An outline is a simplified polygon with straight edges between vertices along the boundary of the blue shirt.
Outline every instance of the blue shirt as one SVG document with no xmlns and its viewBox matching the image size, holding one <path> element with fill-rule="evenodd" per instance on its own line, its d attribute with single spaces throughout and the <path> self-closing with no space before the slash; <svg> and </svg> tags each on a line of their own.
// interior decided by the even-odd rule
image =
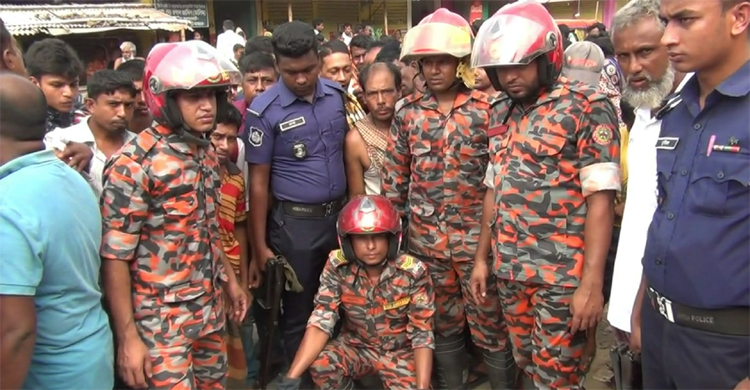
<svg viewBox="0 0 750 390">
<path fill-rule="evenodd" d="M 750 75 L 749 61 L 708 95 L 702 111 L 699 106 L 698 74 L 687 82 L 681 93 L 683 101 L 663 118 L 660 136 L 657 142 L 658 206 L 649 229 L 643 261 L 643 272 L 650 286 L 672 301 L 697 308 L 710 309 L 750 306 Z M 727 146 L 739 146 L 738 152 L 715 150 Z"/>
<path fill-rule="evenodd" d="M 85 179 L 79 174 L 56 158 L 52 151 L 41 151 L 17 158 L 0 167 L 0 249 L 2 253 L 0 264 L 0 295 L 27 296 L 34 298 L 37 320 L 37 337 L 30 368 L 23 387 L 27 389 L 109 389 L 113 388 L 114 366 L 113 341 L 108 319 L 102 307 L 99 283 L 100 265 L 99 251 L 102 235 L 102 223 L 97 199 Z"/>
<path fill-rule="evenodd" d="M 335 82 L 320 78 L 317 83 L 315 94 L 311 103 L 295 95 L 281 82 L 276 84 L 253 100 L 248 110 L 242 139 L 246 144 L 246 161 L 251 164 L 271 164 L 270 186 L 273 194 L 278 200 L 312 204 L 321 204 L 342 198 L 346 191 L 346 177 L 344 164 L 343 147 L 346 132 L 348 128 L 343 98 L 343 89 Z"/>
</svg>

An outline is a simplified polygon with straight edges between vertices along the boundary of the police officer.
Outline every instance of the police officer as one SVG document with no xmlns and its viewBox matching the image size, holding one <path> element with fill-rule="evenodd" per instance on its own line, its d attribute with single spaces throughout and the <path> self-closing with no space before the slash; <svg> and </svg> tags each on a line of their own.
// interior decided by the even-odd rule
<svg viewBox="0 0 750 390">
<path fill-rule="evenodd" d="M 695 72 L 695 76 L 686 83 L 679 96 L 670 100 L 660 114 L 663 118 L 660 135 L 656 143 L 658 204 L 649 229 L 643 260 L 643 278 L 632 319 L 632 343 L 634 348 L 642 347 L 644 389 L 717 389 L 750 388 L 750 247 L 750 133 L 747 128 L 750 121 L 750 43 L 748 37 L 748 24 L 750 20 L 750 0 L 662 0 L 660 12 L 667 25 L 662 39 L 676 71 Z M 704 45 L 705 37 L 710 37 L 711 45 Z"/>
<path fill-rule="evenodd" d="M 344 92 L 339 84 L 319 77 L 318 44 L 311 26 L 295 20 L 275 28 L 272 43 L 277 67 L 282 81 L 255 98 L 248 109 L 243 140 L 247 144 L 246 159 L 250 166 L 250 217 L 252 221 L 255 259 L 264 270 L 266 261 L 278 254 L 284 256 L 295 272 L 304 289 L 301 293 L 284 292 L 282 299 L 284 309 L 281 319 L 281 331 L 287 358 L 294 358 L 313 307 L 313 298 L 318 288 L 320 275 L 330 252 L 337 248 L 336 218 L 345 201 L 346 183 L 343 156 L 343 145 L 347 124 L 342 96 Z M 271 205 L 268 213 L 269 196 Z"/>
</svg>

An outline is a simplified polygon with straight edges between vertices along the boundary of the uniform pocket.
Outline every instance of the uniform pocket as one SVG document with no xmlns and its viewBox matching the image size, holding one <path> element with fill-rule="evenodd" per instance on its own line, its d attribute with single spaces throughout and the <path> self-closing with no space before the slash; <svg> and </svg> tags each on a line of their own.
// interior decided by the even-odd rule
<svg viewBox="0 0 750 390">
<path fill-rule="evenodd" d="M 542 217 L 534 215 L 519 215 L 516 220 L 517 232 L 517 247 L 519 259 L 526 257 L 536 262 L 541 269 L 547 268 L 553 272 L 556 268 L 572 261 L 572 251 L 569 247 L 567 227 L 567 218 L 563 217 L 554 218 Z"/>
<path fill-rule="evenodd" d="M 171 251 L 175 251 L 181 254 L 188 244 L 194 240 L 202 226 L 198 226 L 199 222 L 196 213 L 198 205 L 197 195 L 195 191 L 191 191 L 186 194 L 175 196 L 164 201 L 162 205 L 163 213 L 163 222 L 162 226 L 164 235 L 165 245 L 169 246 Z"/>
<path fill-rule="evenodd" d="M 460 145 L 460 150 L 459 150 L 461 157 L 460 163 L 461 171 L 468 175 L 478 175 L 477 177 L 483 178 L 489 158 L 488 145 L 483 143 L 465 142 Z"/>
<path fill-rule="evenodd" d="M 686 195 L 690 209 L 696 213 L 713 216 L 723 216 L 743 207 L 747 207 L 747 203 L 750 198 L 750 155 L 742 154 L 717 153 L 712 154 L 710 158 L 703 158 L 696 161 L 694 170 L 691 180 L 691 187 Z"/>
</svg>

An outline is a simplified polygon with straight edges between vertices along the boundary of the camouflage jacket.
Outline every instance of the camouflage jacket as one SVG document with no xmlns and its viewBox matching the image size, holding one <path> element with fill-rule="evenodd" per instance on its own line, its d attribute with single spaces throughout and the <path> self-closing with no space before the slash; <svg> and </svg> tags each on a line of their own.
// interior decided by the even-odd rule
<svg viewBox="0 0 750 390">
<path fill-rule="evenodd" d="M 576 287 L 580 281 L 584 256 L 584 224 L 587 212 L 586 197 L 599 191 L 620 189 L 619 160 L 619 130 L 612 103 L 605 96 L 582 84 L 572 85 L 562 76 L 558 83 L 540 96 L 535 104 L 526 108 L 515 104 L 504 93 L 492 107 L 489 132 L 492 163 L 488 170 L 488 182 L 492 182 L 495 190 L 495 273 L 501 278 L 534 283 Z"/>
<path fill-rule="evenodd" d="M 382 191 L 409 221 L 409 250 L 421 256 L 462 261 L 472 261 L 478 241 L 483 200 L 486 188 L 482 180 L 489 160 L 487 130 L 489 119 L 489 96 L 481 92 L 462 88 L 456 98 L 450 115 L 444 115 L 439 112 L 437 99 L 430 92 L 409 95 L 394 118 L 391 130 L 391 136 L 383 163 L 382 176 Z"/>
<path fill-rule="evenodd" d="M 373 287 L 363 268 L 355 262 L 348 262 L 340 249 L 331 252 L 320 278 L 320 287 L 314 301 L 314 309 L 307 326 L 315 326 L 332 336 L 334 327 L 338 321 L 340 309 L 343 314 L 344 321 L 340 339 L 348 344 L 374 347 L 387 351 L 408 348 L 434 348 L 433 317 L 435 310 L 433 285 L 425 264 L 410 255 L 402 255 L 396 260 L 385 263 L 378 285 Z"/>
<path fill-rule="evenodd" d="M 186 332 L 198 329 L 208 332 L 220 330 L 224 323 L 220 280 L 226 277 L 221 261 L 222 251 L 217 219 L 218 191 L 221 185 L 218 160 L 212 148 L 199 148 L 196 155 L 181 138 L 162 126 L 142 131 L 112 157 L 105 168 L 101 205 L 103 224 L 103 238 L 100 253 L 104 261 L 130 261 L 135 324 L 147 345 L 169 345 L 182 339 L 197 336 Z"/>
</svg>

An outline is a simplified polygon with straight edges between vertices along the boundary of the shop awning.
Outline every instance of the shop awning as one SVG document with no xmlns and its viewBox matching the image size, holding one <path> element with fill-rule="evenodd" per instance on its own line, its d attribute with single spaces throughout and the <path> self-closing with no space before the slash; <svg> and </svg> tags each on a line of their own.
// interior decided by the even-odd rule
<svg viewBox="0 0 750 390">
<path fill-rule="evenodd" d="M 567 25 L 571 29 L 575 30 L 576 29 L 585 29 L 590 26 L 596 23 L 599 23 L 599 21 L 595 19 L 555 19 L 555 21 L 558 25 L 563 24 Z"/>
<path fill-rule="evenodd" d="M 8 30 L 14 35 L 25 35 L 46 34 L 56 36 L 75 34 L 94 33 L 120 29 L 135 30 L 163 30 L 175 32 L 191 28 L 189 21 L 173 17 L 145 4 L 113 4 L 101 5 L 77 4 L 67 5 L 0 5 L 0 15 Z"/>
</svg>

